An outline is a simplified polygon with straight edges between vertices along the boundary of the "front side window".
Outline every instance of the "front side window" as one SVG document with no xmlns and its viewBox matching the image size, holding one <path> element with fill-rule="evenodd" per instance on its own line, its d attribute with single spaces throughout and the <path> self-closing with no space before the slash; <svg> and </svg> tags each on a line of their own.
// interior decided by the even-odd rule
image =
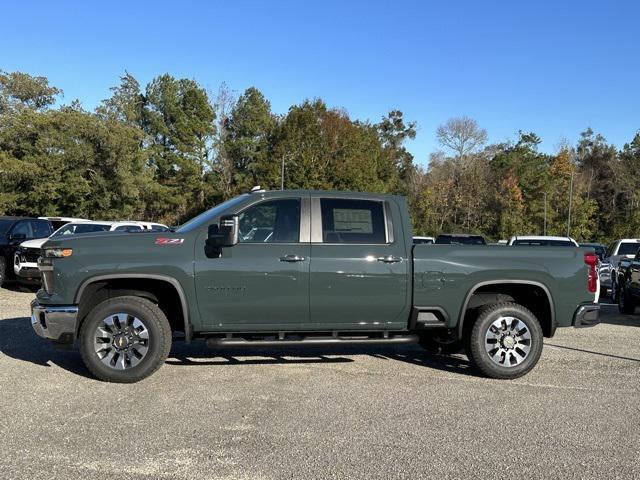
<svg viewBox="0 0 640 480">
<path fill-rule="evenodd" d="M 386 235 L 384 209 L 382 202 L 363 200 L 338 199 L 321 199 L 321 207 L 323 238 L 323 243 L 372 244 L 386 244 Z"/>
<path fill-rule="evenodd" d="M 34 238 L 33 235 L 33 229 L 31 225 L 31 222 L 27 221 L 22 221 L 17 224 L 11 231 L 11 235 L 20 235 L 20 234 L 24 235 L 26 239 L 30 239 Z"/>
<path fill-rule="evenodd" d="M 264 202 L 250 207 L 238 215 L 239 226 L 239 243 L 299 243 L 300 217 L 300 199 L 283 199 Z"/>
</svg>

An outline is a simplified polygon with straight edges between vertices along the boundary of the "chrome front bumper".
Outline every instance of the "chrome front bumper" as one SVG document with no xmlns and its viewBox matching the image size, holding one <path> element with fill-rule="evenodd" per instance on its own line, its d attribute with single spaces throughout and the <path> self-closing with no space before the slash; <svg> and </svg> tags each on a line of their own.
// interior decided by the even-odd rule
<svg viewBox="0 0 640 480">
<path fill-rule="evenodd" d="M 72 343 L 75 337 L 76 325 L 78 310 L 78 306 L 44 306 L 39 304 L 36 299 L 31 302 L 31 320 L 32 326 L 37 335 L 43 338 L 63 343 Z"/>
</svg>

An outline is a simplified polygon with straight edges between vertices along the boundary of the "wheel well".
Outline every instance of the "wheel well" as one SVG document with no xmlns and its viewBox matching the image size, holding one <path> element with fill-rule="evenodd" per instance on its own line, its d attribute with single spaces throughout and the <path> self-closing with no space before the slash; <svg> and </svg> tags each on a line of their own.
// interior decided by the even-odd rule
<svg viewBox="0 0 640 480">
<path fill-rule="evenodd" d="M 78 320 L 76 327 L 76 337 L 78 334 L 82 323 L 91 310 L 98 304 L 110 298 L 122 296 L 136 296 L 148 299 L 157 305 L 165 314 L 170 324 L 172 332 L 185 332 L 185 320 L 180 296 L 175 286 L 167 281 L 157 279 L 137 278 L 118 278 L 114 279 L 98 280 L 84 287 L 79 301 Z"/>
<path fill-rule="evenodd" d="M 540 323 L 545 337 L 552 337 L 555 331 L 554 315 L 550 297 L 546 290 L 541 285 L 522 283 L 500 283 L 481 286 L 474 290 L 467 303 L 463 318 L 460 332 L 471 327 L 482 306 L 505 302 L 515 302 L 529 309 L 536 317 Z"/>
</svg>

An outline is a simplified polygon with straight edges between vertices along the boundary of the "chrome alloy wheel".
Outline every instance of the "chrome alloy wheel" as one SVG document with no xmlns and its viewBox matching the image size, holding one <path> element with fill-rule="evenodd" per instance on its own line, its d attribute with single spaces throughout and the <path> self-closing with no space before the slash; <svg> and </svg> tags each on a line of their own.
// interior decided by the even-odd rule
<svg viewBox="0 0 640 480">
<path fill-rule="evenodd" d="M 492 361 L 498 365 L 505 367 L 514 367 L 522 363 L 527 357 L 531 349 L 531 332 L 525 323 L 514 317 L 500 317 L 490 325 L 485 335 L 485 349 Z"/>
<path fill-rule="evenodd" d="M 97 327 L 94 336 L 94 350 L 104 365 L 116 370 L 125 370 L 136 366 L 146 356 L 149 346 L 149 331 L 141 320 L 131 315 L 124 313 L 117 313 L 104 318 Z"/>
</svg>

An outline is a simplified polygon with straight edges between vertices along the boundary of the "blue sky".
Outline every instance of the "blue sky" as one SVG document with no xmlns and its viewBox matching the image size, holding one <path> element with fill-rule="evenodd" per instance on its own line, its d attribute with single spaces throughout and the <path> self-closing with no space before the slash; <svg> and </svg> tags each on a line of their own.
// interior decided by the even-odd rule
<svg viewBox="0 0 640 480">
<path fill-rule="evenodd" d="M 130 2 L 24 2 L 6 2 L 2 8 L 0 52 L 0 69 L 43 75 L 65 92 L 64 102 L 79 98 L 88 109 L 96 106 L 126 69 L 143 84 L 164 71 L 176 76 L 193 78 L 214 92 L 223 80 L 238 93 L 253 85 L 265 93 L 276 113 L 285 113 L 290 105 L 308 98 L 321 97 L 331 106 L 346 108 L 352 118 L 377 120 L 389 110 L 397 107 L 419 125 L 418 137 L 407 146 L 423 165 L 436 147 L 435 128 L 452 116 L 469 115 L 488 131 L 490 142 L 513 139 L 518 130 L 533 131 L 543 138 L 542 150 L 553 152 L 561 139 L 576 140 L 580 132 L 590 126 L 619 147 L 630 140 L 640 127 L 640 1 L 543 1 L 533 2 L 503 1 L 377 2 L 320 1 Z"/>
</svg>

